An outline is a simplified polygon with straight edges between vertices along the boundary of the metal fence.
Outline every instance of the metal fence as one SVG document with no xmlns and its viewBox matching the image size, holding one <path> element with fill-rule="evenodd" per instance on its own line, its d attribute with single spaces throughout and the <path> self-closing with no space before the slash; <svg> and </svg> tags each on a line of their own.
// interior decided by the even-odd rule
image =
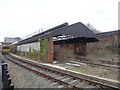
<svg viewBox="0 0 120 90">
<path fill-rule="evenodd" d="M 2 62 L 2 66 L 1 64 L 2 68 L 2 83 L 3 87 L 2 90 L 8 89 L 13 90 L 14 88 L 14 86 L 11 81 L 10 75 L 8 71 L 8 68 L 7 63 Z"/>
<path fill-rule="evenodd" d="M 41 29 L 30 34 L 20 39 L 23 40 L 33 36 L 43 32 L 44 31 L 46 30 L 42 28 Z"/>
</svg>

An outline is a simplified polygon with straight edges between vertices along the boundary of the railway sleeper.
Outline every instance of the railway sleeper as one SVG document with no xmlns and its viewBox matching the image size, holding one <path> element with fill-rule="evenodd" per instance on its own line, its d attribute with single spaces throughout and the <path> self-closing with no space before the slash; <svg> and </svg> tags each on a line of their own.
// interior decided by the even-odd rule
<svg viewBox="0 0 120 90">
<path fill-rule="evenodd" d="M 79 82 L 79 83 L 74 86 L 76 87 L 81 88 L 85 88 L 84 87 L 89 85 L 89 83 L 87 82 Z"/>
<path fill-rule="evenodd" d="M 59 76 L 55 74 L 53 75 L 51 76 L 53 77 L 57 77 Z"/>
<path fill-rule="evenodd" d="M 58 84 L 59 83 L 55 82 L 50 85 L 54 86 L 58 86 Z"/>
<path fill-rule="evenodd" d="M 66 86 L 60 85 L 59 84 L 58 88 L 64 88 Z"/>
<path fill-rule="evenodd" d="M 56 75 L 52 73 L 46 72 L 42 72 L 45 74 L 52 77 L 55 76 L 53 77 L 58 77 L 60 75 Z"/>
<path fill-rule="evenodd" d="M 81 82 L 81 83 L 79 83 L 79 85 L 80 87 L 90 86 L 90 82 L 88 82 L 88 85 L 86 84 L 86 82 Z M 28 69 L 28 70 L 31 70 L 29 68 L 26 68 L 26 66 L 24 66 L 24 68 Z M 100 86 L 102 88 L 103 86 L 100 85 Z M 59 72 L 57 72 L 57 74 L 59 74 Z M 66 81 L 65 79 L 62 79 Z M 94 86 L 94 85 L 91 85 L 91 86 Z M 15 63 L 15 61 L 13 61 Z M 17 65 L 18 63 L 16 63 Z M 76 86 L 78 85 L 78 84 Z M 22 66 L 22 65 L 21 65 Z M 56 72 L 55 72 L 56 73 Z M 82 83 L 82 84 L 81 84 Z M 85 83 L 85 84 L 84 83 Z"/>
<path fill-rule="evenodd" d="M 69 77 L 62 80 L 62 81 L 66 82 L 70 82 L 71 80 L 71 78 Z"/>
<path fill-rule="evenodd" d="M 57 77 L 60 76 L 53 73 L 51 73 L 51 77 Z"/>
<path fill-rule="evenodd" d="M 73 80 L 67 83 L 74 85 L 75 85 L 79 83 L 79 80 Z"/>
<path fill-rule="evenodd" d="M 48 73 L 44 71 L 40 70 L 39 71 L 39 72 L 47 75 Z"/>
<path fill-rule="evenodd" d="M 66 78 L 67 77 L 61 76 L 55 78 L 61 80 L 62 80 Z"/>
</svg>

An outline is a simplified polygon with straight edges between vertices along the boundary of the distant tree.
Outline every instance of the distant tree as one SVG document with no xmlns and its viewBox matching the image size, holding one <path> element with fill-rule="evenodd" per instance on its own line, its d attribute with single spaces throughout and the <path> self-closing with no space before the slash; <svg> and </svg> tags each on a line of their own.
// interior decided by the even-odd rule
<svg viewBox="0 0 120 90">
<path fill-rule="evenodd" d="M 89 29 L 95 33 L 100 33 L 100 31 L 93 27 L 94 26 L 89 23 L 86 24 L 86 25 Z"/>
</svg>

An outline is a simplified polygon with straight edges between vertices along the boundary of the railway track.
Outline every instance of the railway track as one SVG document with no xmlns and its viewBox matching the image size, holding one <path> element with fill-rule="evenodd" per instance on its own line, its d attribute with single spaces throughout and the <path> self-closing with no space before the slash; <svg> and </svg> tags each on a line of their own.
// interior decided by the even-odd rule
<svg viewBox="0 0 120 90">
<path fill-rule="evenodd" d="M 92 67 L 95 67 L 100 68 L 98 67 L 104 68 L 110 70 L 116 70 L 114 69 L 119 70 L 120 70 L 120 66 L 118 65 L 114 65 L 106 64 L 94 63 L 87 61 L 78 60 L 77 62 L 73 61 L 68 61 L 71 63 L 76 63 L 74 64 L 82 63 L 86 64 Z"/>
<path fill-rule="evenodd" d="M 120 69 L 120 66 L 116 65 L 104 64 L 97 63 L 93 63 L 85 61 L 82 61 L 82 63 L 84 63 L 88 64 L 93 67 L 102 67 L 110 70 L 113 69 Z"/>
<path fill-rule="evenodd" d="M 100 61 L 100 64 L 104 63 L 103 64 L 109 64 L 109 65 L 119 65 L 120 63 L 119 60 L 117 60 L 118 58 L 113 58 L 109 60 L 108 59 L 103 59 L 103 58 L 95 58 Z M 89 58 L 89 57 L 80 57 L 80 61 L 86 61 L 89 62 L 89 60 L 92 58 Z M 115 61 L 116 60 L 116 61 Z"/>
<path fill-rule="evenodd" d="M 112 69 L 120 69 L 120 65 L 119 67 L 120 63 L 120 62 L 110 61 L 101 60 L 100 59 L 101 63 L 93 63 L 89 61 L 90 58 L 85 57 L 81 57 L 79 61 L 78 59 L 78 62 L 82 62 L 83 63 L 88 64 L 93 67 L 103 67 L 111 70 Z"/>
<path fill-rule="evenodd" d="M 55 83 L 52 84 L 54 85 L 58 85 L 59 88 L 81 88 L 79 89 L 84 90 L 84 88 L 89 88 L 102 89 L 106 88 L 110 90 L 111 88 L 111 90 L 115 89 L 117 89 L 115 90 L 120 89 L 119 87 L 110 85 L 104 83 L 104 84 L 94 80 L 91 80 L 79 77 L 75 75 L 65 72 L 63 72 L 59 70 L 59 71 L 56 69 L 48 66 L 35 64 L 35 63 L 28 62 L 20 59 L 18 59 L 14 57 L 8 56 L 4 56 L 8 59 L 14 63 L 22 67 L 23 67 L 28 70 L 36 74 L 44 77 L 55 82 Z"/>
</svg>

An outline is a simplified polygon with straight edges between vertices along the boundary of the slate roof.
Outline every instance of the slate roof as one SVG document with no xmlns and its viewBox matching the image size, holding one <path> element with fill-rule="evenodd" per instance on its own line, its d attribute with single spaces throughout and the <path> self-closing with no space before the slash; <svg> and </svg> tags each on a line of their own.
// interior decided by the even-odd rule
<svg viewBox="0 0 120 90">
<path fill-rule="evenodd" d="M 120 35 L 120 30 L 113 30 L 115 31 L 103 32 L 95 34 L 99 37 L 97 38 L 103 38 L 112 37 L 114 35 Z"/>
<path fill-rule="evenodd" d="M 70 25 L 67 24 L 69 23 L 65 23 L 55 27 L 43 32 L 38 34 L 26 39 L 21 41 L 17 43 L 18 45 L 28 43 L 35 42 L 39 40 L 37 39 L 49 38 L 51 36 L 55 37 L 61 35 L 66 35 L 67 36 L 68 35 L 80 38 L 82 38 L 80 39 L 85 38 L 82 40 L 85 40 L 87 42 L 93 42 L 98 41 L 98 39 L 96 35 L 96 33 L 95 35 L 93 31 L 92 31 L 83 24 L 80 22 Z"/>
</svg>

